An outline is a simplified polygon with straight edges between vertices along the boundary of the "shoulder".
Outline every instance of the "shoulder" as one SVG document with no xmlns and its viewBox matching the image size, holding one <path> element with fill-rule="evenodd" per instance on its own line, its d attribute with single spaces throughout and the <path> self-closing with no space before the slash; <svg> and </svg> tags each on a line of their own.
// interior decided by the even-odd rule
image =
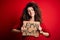
<svg viewBox="0 0 60 40">
<path fill-rule="evenodd" d="M 40 22 L 36 21 L 23 21 L 23 24 L 30 23 L 31 25 L 31 23 L 40 25 Z"/>
</svg>

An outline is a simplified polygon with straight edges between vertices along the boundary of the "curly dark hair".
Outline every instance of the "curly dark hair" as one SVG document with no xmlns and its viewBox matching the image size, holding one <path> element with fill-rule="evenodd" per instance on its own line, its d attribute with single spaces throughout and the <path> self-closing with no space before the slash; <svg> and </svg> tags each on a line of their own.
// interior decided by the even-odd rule
<svg viewBox="0 0 60 40">
<path fill-rule="evenodd" d="M 35 12 L 34 21 L 38 21 L 38 22 L 42 23 L 41 18 L 41 10 L 40 12 L 39 8 L 37 4 L 33 2 L 29 2 L 24 9 L 22 13 L 22 17 L 20 18 L 21 24 L 20 22 L 20 27 L 22 27 L 23 23 L 23 21 L 29 21 L 31 17 L 28 13 L 27 7 L 28 8 L 29 7 L 33 7 L 33 8 Z M 19 29 L 19 28 L 18 27 L 18 29 Z M 20 28 L 20 30 L 21 30 L 21 29 Z"/>
<path fill-rule="evenodd" d="M 27 7 L 28 8 L 29 7 L 33 7 L 33 8 L 35 12 L 34 20 L 37 21 L 41 22 L 41 10 L 40 12 L 39 8 L 36 3 L 30 2 L 26 5 L 26 6 L 23 11 L 22 17 L 22 21 L 29 21 L 31 17 L 28 13 Z"/>
</svg>

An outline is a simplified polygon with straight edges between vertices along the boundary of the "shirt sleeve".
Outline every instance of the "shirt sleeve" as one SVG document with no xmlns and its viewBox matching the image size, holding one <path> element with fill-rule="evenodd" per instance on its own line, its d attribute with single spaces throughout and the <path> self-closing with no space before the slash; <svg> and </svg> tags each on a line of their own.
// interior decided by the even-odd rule
<svg viewBox="0 0 60 40">
<path fill-rule="evenodd" d="M 18 20 L 14 22 L 14 27 L 13 25 L 12 29 L 16 29 L 20 28 L 20 20 Z"/>
<path fill-rule="evenodd" d="M 13 28 L 13 29 L 17 29 L 19 27 L 19 23 L 18 23 L 14 25 Z"/>
<path fill-rule="evenodd" d="M 40 25 L 43 31 L 47 31 L 46 26 L 44 23 L 41 23 Z"/>
</svg>

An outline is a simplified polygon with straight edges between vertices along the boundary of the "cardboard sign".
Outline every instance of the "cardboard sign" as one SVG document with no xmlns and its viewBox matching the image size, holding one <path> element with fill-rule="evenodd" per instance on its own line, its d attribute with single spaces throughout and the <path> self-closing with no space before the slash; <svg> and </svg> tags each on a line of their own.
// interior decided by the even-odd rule
<svg viewBox="0 0 60 40">
<path fill-rule="evenodd" d="M 25 36 L 33 36 L 38 37 L 39 35 L 39 31 L 38 33 L 40 22 L 37 22 L 33 21 L 35 22 L 29 21 L 23 21 L 23 26 L 21 27 L 22 35 Z"/>
</svg>

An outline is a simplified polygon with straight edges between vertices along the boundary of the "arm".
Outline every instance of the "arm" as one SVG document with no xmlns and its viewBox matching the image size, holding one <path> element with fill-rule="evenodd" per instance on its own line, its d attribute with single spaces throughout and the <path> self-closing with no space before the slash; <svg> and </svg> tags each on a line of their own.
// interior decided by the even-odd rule
<svg viewBox="0 0 60 40">
<path fill-rule="evenodd" d="M 16 28 L 20 28 L 19 23 L 18 23 L 16 24 L 15 25 L 12 29 L 12 33 L 13 32 L 19 33 L 21 31 Z"/>
<path fill-rule="evenodd" d="M 49 33 L 43 31 L 41 26 L 39 26 L 40 34 L 43 34 L 45 36 L 49 36 Z"/>
<path fill-rule="evenodd" d="M 17 29 L 12 29 L 12 32 L 15 32 L 19 33 L 21 31 Z"/>
<path fill-rule="evenodd" d="M 17 28 L 19 24 L 17 24 L 13 27 L 12 32 L 17 32 L 17 33 L 21 32 L 22 29 L 23 30 L 25 25 L 23 23 L 23 26 L 21 28 L 21 30 L 19 30 Z"/>
</svg>

